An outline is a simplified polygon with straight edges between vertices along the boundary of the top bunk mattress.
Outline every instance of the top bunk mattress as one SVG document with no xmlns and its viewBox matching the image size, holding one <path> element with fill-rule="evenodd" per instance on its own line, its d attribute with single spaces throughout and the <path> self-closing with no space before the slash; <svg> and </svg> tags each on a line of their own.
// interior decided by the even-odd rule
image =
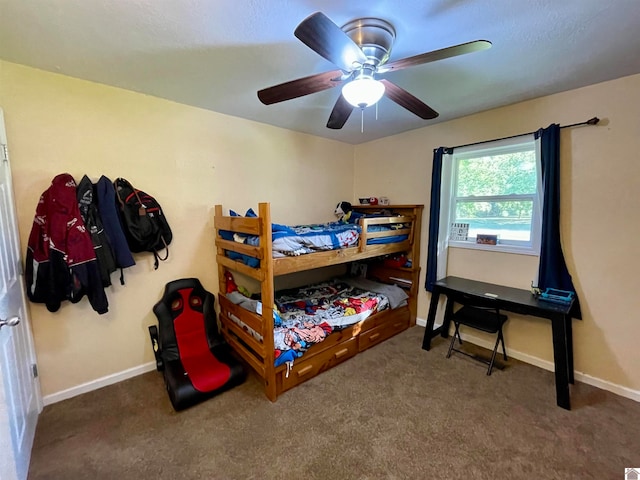
<svg viewBox="0 0 640 480">
<path fill-rule="evenodd" d="M 293 256 L 311 253 L 322 250 L 332 250 L 357 245 L 360 237 L 360 226 L 336 222 L 331 223 L 293 226 L 289 227 L 273 224 L 272 244 L 273 258 Z"/>
<path fill-rule="evenodd" d="M 365 215 L 352 216 L 350 222 L 346 223 L 341 221 L 319 224 L 289 226 L 272 223 L 272 246 L 273 258 L 279 258 L 302 255 L 316 252 L 357 246 L 361 235 L 361 228 L 357 221 Z M 249 245 L 258 246 L 259 242 L 259 236 L 242 234 L 224 230 L 219 230 L 220 235 L 223 239 Z M 366 245 L 398 243 L 408 239 L 407 233 L 398 235 L 382 236 L 367 239 Z M 259 267 L 259 261 L 253 257 L 238 252 L 226 251 L 226 255 L 233 260 L 238 260 L 252 267 Z M 367 232 L 373 232 L 389 231 L 402 227 L 401 223 L 394 226 L 384 225 L 369 225 Z M 253 209 L 249 209 L 244 217 L 257 217 Z M 231 209 L 230 214 L 234 217 L 241 217 Z M 366 218 L 381 217 L 378 215 L 367 215 Z"/>
</svg>

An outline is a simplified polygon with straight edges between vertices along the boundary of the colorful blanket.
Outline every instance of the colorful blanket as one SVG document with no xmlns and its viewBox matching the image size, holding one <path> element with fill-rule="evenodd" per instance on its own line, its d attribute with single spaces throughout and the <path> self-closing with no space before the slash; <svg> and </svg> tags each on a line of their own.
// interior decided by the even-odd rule
<svg viewBox="0 0 640 480">
<path fill-rule="evenodd" d="M 375 313 L 389 307 L 389 302 L 386 296 L 357 288 L 342 281 L 331 281 L 278 294 L 276 301 L 277 312 L 275 330 L 274 328 L 275 365 L 278 366 L 286 362 L 292 362 L 313 345 L 322 341 L 333 331 L 360 322 Z"/>
<path fill-rule="evenodd" d="M 381 284 L 368 280 L 344 279 L 330 281 L 315 285 L 280 292 L 276 295 L 274 313 L 274 332 L 275 366 L 290 363 L 301 356 L 313 345 L 321 342 L 332 332 L 360 322 L 375 313 L 391 307 L 402 305 L 407 296 L 400 288 L 394 285 Z M 231 302 L 255 313 L 262 314 L 261 302 L 253 300 L 233 290 L 226 295 Z M 262 336 L 231 313 L 230 318 L 259 342 L 263 341 Z"/>
</svg>

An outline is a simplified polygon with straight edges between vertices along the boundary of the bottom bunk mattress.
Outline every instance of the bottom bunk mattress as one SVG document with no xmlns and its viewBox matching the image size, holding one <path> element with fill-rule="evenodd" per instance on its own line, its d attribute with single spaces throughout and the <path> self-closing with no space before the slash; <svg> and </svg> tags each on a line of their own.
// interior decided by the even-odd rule
<svg viewBox="0 0 640 480">
<path fill-rule="evenodd" d="M 276 292 L 274 319 L 275 366 L 290 363 L 301 357 L 308 348 L 323 341 L 331 333 L 360 322 L 380 311 L 405 305 L 408 296 L 400 287 L 380 283 L 365 279 L 343 278 L 296 289 Z M 227 298 L 233 303 L 261 315 L 261 303 L 257 300 L 249 298 L 236 291 L 227 294 Z M 262 343 L 262 337 L 235 315 L 229 315 L 231 319 Z"/>
</svg>

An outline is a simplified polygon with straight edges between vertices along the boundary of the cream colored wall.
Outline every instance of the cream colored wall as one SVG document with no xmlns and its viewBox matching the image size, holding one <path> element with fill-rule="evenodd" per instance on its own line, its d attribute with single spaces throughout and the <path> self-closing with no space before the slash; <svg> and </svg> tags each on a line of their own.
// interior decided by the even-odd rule
<svg viewBox="0 0 640 480">
<path fill-rule="evenodd" d="M 39 305 L 30 304 L 43 394 L 48 395 L 153 361 L 146 326 L 155 322 L 151 309 L 167 280 L 196 275 L 213 292 L 217 286 L 212 237 L 212 206 L 217 203 L 243 211 L 261 201 L 271 201 L 274 221 L 286 223 L 321 221 L 333 218 L 328 208 L 339 200 L 367 196 L 387 196 L 395 203 L 424 203 L 428 208 L 432 150 L 437 146 L 462 144 L 531 131 L 554 122 L 569 124 L 596 115 L 603 119 L 600 126 L 564 130 L 562 136 L 562 230 L 566 258 L 583 306 L 584 320 L 574 322 L 575 362 L 578 372 L 640 391 L 640 354 L 636 340 L 640 333 L 640 296 L 635 292 L 640 261 L 634 247 L 640 235 L 637 186 L 640 180 L 640 163 L 635 160 L 640 149 L 640 119 L 633 108 L 640 103 L 640 76 L 636 75 L 455 120 L 362 145 L 355 147 L 104 86 L 0 61 L 0 105 L 5 111 L 23 252 L 38 198 L 53 176 L 66 170 L 78 179 L 86 172 L 95 180 L 101 174 L 124 177 L 158 197 L 175 232 L 170 259 L 154 272 L 150 255 L 136 255 L 137 265 L 126 271 L 126 286 L 115 285 L 107 289 L 111 312 L 100 317 L 93 312 L 85 299 L 79 305 L 66 304 L 54 315 Z M 526 288 L 537 269 L 534 257 L 452 249 L 448 273 Z M 550 326 L 544 320 L 514 316 L 507 327 L 507 347 L 552 362 Z M 424 214 L 422 268 L 426 265 L 427 218 Z M 427 293 L 420 295 L 419 317 L 426 318 Z M 301 178 L 314 188 L 298 187 Z"/>
<path fill-rule="evenodd" d="M 422 269 L 426 267 L 426 251 L 430 179 L 433 149 L 439 146 L 452 146 L 497 138 L 535 130 L 553 123 L 572 124 L 597 116 L 602 120 L 599 126 L 563 129 L 561 139 L 561 230 L 565 256 L 581 301 L 584 321 L 573 321 L 576 371 L 638 392 L 640 388 L 640 351 L 637 340 L 640 336 L 640 297 L 638 293 L 640 266 L 637 241 L 640 237 L 639 208 L 640 162 L 637 157 L 640 150 L 640 74 L 506 107 L 443 123 L 357 146 L 355 154 L 355 197 L 387 195 L 393 203 L 423 203 L 427 206 L 422 239 Z M 536 257 L 456 249 L 451 249 L 448 273 L 455 275 L 528 289 L 537 268 Z M 551 329 L 545 320 L 512 315 L 505 334 L 508 348 L 552 362 Z M 418 315 L 426 319 L 428 294 L 422 290 Z"/>
<path fill-rule="evenodd" d="M 122 90 L 0 61 L 0 105 L 4 110 L 11 158 L 23 253 L 39 196 L 57 173 L 70 172 L 78 182 L 84 173 L 96 180 L 102 173 L 113 179 L 120 175 L 155 196 L 163 206 L 174 233 L 169 259 L 154 272 L 151 254 L 136 255 L 137 266 L 125 270 L 126 285 L 121 287 L 114 273 L 113 286 L 108 288 L 109 314 L 98 316 L 84 298 L 77 306 L 66 303 L 56 314 L 49 313 L 42 305 L 30 304 L 43 395 L 50 395 L 154 360 L 146 326 L 156 322 L 151 310 L 167 281 L 188 276 L 199 277 L 207 289 L 217 291 L 213 238 L 212 207 L 218 203 L 241 212 L 263 200 L 271 202 L 273 220 L 282 224 L 333 220 L 333 207 L 339 200 L 351 198 L 353 189 L 353 146 L 326 140 Z"/>
</svg>

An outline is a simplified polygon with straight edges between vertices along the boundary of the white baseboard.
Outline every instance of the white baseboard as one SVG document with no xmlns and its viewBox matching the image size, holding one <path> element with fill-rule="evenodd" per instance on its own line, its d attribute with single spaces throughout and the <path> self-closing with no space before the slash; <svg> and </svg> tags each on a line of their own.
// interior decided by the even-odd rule
<svg viewBox="0 0 640 480">
<path fill-rule="evenodd" d="M 48 405 L 119 382 L 156 369 L 155 361 L 144 364 L 110 375 L 55 393 L 43 397 L 44 406 Z M 576 380 L 585 383 L 636 401 L 640 403 L 640 392 L 581 372 L 576 371 L 574 375 Z M 531 355 L 510 349 L 508 355 L 516 359 L 549 371 L 554 371 L 554 363 L 550 362 Z M 485 340 L 469 335 L 462 334 L 462 338 L 466 341 L 484 348 L 493 349 L 493 344 Z M 426 327 L 426 319 L 417 318 L 416 324 L 422 327 Z"/>
<path fill-rule="evenodd" d="M 631 389 L 575 370 L 574 375 L 575 379 L 583 383 L 597 387 L 635 401 L 640 402 L 640 391 Z M 509 349 L 508 356 L 549 371 L 554 371 L 554 363 L 528 354 L 511 349 Z M 494 346 L 492 342 L 467 334 L 461 334 L 462 339 L 478 346 L 492 350 Z M 426 320 L 419 317 L 415 323 L 420 326 L 426 327 Z M 435 327 L 441 326 L 436 324 Z"/>
<path fill-rule="evenodd" d="M 156 369 L 156 363 L 154 361 L 113 374 L 108 375 L 86 383 L 64 390 L 44 396 L 43 401 L 44 406 L 59 402 L 76 396 L 85 393 L 110 385 L 114 384 Z"/>
<path fill-rule="evenodd" d="M 426 327 L 426 320 L 418 317 L 416 320 L 416 324 L 419 326 L 424 327 Z"/>
</svg>

